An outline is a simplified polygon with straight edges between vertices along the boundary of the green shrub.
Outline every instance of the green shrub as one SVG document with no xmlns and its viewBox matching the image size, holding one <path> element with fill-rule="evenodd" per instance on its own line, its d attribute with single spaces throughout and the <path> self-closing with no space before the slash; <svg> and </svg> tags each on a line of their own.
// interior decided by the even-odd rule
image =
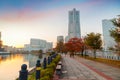
<svg viewBox="0 0 120 80">
<path fill-rule="evenodd" d="M 44 76 L 46 72 L 46 69 L 42 69 L 41 72 L 41 77 L 45 77 Z"/>
<path fill-rule="evenodd" d="M 45 76 L 40 79 L 41 80 L 50 80 L 50 77 L 49 76 Z"/>
<path fill-rule="evenodd" d="M 54 71 L 52 68 L 50 68 L 46 69 L 46 71 L 45 76 L 49 76 L 51 79 L 53 77 Z"/>
<path fill-rule="evenodd" d="M 35 72 L 33 73 L 32 74 L 28 76 L 28 80 L 35 80 Z"/>
<path fill-rule="evenodd" d="M 55 63 L 52 62 L 50 65 L 47 65 L 47 68 L 53 68 L 53 70 L 56 66 Z"/>
<path fill-rule="evenodd" d="M 57 64 L 60 60 L 61 56 L 59 55 L 55 56 L 57 57 L 51 62 L 54 62 L 57 66 Z"/>
</svg>

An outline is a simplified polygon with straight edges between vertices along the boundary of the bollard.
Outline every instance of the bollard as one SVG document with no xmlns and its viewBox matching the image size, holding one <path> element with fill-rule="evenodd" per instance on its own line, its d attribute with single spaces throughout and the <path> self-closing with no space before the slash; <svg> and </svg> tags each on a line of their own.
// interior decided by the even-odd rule
<svg viewBox="0 0 120 80">
<path fill-rule="evenodd" d="M 46 69 L 46 64 L 47 62 L 45 57 L 43 63 L 43 68 Z"/>
<path fill-rule="evenodd" d="M 48 65 L 51 63 L 50 58 L 49 56 L 48 59 Z"/>
<path fill-rule="evenodd" d="M 54 57 L 55 59 L 55 55 L 54 53 Z"/>
<path fill-rule="evenodd" d="M 54 54 L 51 56 L 52 60 L 54 59 Z"/>
<path fill-rule="evenodd" d="M 57 55 L 55 52 L 55 59 Z"/>
<path fill-rule="evenodd" d="M 52 62 L 52 56 L 50 56 L 50 62 Z"/>
<path fill-rule="evenodd" d="M 40 73 L 41 67 L 40 60 L 37 60 L 36 67 L 36 80 L 40 80 Z"/>
<path fill-rule="evenodd" d="M 28 74 L 27 65 L 25 64 L 24 63 L 21 67 L 21 71 L 19 73 L 19 80 L 27 80 L 28 76 Z"/>
</svg>

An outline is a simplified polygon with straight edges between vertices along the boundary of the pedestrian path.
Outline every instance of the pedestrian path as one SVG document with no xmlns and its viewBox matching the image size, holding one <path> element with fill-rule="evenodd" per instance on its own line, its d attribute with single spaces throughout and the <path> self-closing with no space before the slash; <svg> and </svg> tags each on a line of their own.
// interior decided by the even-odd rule
<svg viewBox="0 0 120 80">
<path fill-rule="evenodd" d="M 95 72 L 104 77 L 108 80 L 120 80 L 120 69 L 114 67 L 101 63 L 89 60 L 83 58 L 77 57 L 75 57 L 77 61 L 78 61 L 84 65 L 88 67 Z"/>
<path fill-rule="evenodd" d="M 63 65 L 62 76 L 61 74 L 60 79 L 58 76 L 54 76 L 57 77 L 53 79 L 56 80 L 120 80 L 120 74 L 119 76 L 120 72 L 120 69 L 115 68 L 110 66 L 107 66 L 107 65 L 92 61 L 81 58 L 76 56 L 73 58 L 72 58 L 67 55 L 68 56 L 63 56 L 62 54 L 62 61 Z"/>
</svg>

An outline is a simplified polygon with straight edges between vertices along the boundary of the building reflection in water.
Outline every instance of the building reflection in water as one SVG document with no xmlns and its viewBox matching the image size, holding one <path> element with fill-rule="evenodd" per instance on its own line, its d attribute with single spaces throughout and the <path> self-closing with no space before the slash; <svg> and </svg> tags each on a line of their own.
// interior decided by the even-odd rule
<svg viewBox="0 0 120 80">
<path fill-rule="evenodd" d="M 27 64 L 28 68 L 28 70 L 31 70 L 34 66 L 35 68 L 36 62 L 39 58 L 38 56 L 30 54 L 16 54 L 14 55 L 0 55 L 0 75 L 3 75 L 1 76 L 0 76 L 0 80 L 14 80 L 19 76 L 19 72 L 21 68 L 22 63 L 23 64 Z M 43 58 L 40 59 L 42 63 L 43 59 Z M 45 57 L 45 56 L 46 55 L 42 56 Z"/>
</svg>

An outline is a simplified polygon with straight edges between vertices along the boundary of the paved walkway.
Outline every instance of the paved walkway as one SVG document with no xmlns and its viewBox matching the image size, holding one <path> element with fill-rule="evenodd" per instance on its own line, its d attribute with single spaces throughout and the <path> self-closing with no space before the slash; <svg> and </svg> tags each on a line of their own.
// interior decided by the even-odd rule
<svg viewBox="0 0 120 80">
<path fill-rule="evenodd" d="M 52 80 L 120 80 L 120 69 L 116 68 L 103 64 L 89 60 L 78 57 L 71 58 L 67 55 L 68 56 L 62 56 L 63 69 L 62 72 L 63 72 L 61 76 L 60 77 L 60 78 L 55 75 L 54 74 L 54 79 Z"/>
</svg>

